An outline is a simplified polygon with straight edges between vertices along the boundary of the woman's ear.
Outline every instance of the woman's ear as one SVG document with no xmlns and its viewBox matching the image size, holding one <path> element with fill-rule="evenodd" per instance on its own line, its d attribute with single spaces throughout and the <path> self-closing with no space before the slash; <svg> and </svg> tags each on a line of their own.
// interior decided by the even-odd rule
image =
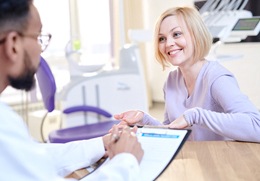
<svg viewBox="0 0 260 181">
<path fill-rule="evenodd" d="M 6 40 L 4 46 L 6 55 L 8 59 L 9 60 L 13 62 L 13 61 L 17 61 L 23 56 L 19 55 L 22 53 L 23 46 L 22 48 L 22 42 L 20 37 L 18 33 L 13 31 L 14 32 L 9 32 L 6 37 Z"/>
</svg>

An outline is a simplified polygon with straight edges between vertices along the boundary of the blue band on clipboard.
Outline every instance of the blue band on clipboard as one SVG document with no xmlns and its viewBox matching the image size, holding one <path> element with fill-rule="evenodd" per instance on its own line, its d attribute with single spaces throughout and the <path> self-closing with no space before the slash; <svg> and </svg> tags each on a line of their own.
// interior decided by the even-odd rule
<svg viewBox="0 0 260 181">
<path fill-rule="evenodd" d="M 152 133 L 142 133 L 142 135 L 140 136 L 145 137 L 150 137 L 165 138 L 179 138 L 179 135 L 164 134 Z"/>
</svg>

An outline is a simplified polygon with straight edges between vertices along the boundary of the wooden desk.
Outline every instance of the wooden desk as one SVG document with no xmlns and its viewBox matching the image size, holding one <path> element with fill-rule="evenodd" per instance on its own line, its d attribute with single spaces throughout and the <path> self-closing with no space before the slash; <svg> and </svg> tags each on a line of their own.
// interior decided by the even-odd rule
<svg viewBox="0 0 260 181">
<path fill-rule="evenodd" d="M 223 141 L 211 141 L 195 142 L 187 141 L 183 146 L 179 153 L 174 160 L 164 172 L 157 180 L 158 181 L 226 181 L 235 181 L 239 180 L 252 181 L 260 181 L 260 144 L 254 143 L 239 142 Z"/>
</svg>

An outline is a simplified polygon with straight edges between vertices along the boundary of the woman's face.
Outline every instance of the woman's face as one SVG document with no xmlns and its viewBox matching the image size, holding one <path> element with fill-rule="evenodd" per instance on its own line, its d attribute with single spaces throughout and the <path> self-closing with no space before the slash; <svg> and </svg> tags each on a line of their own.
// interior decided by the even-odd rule
<svg viewBox="0 0 260 181">
<path fill-rule="evenodd" d="M 176 16 L 168 16 L 161 23 L 158 37 L 159 41 L 159 51 L 161 52 L 165 59 L 167 61 L 173 65 L 176 66 L 184 67 L 188 65 L 193 63 L 194 49 L 193 43 L 189 32 L 185 23 L 181 19 Z"/>
</svg>

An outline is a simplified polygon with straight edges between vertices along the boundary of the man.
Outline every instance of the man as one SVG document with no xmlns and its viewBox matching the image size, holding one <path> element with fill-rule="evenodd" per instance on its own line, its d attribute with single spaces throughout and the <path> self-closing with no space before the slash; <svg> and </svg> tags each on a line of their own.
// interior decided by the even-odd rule
<svg viewBox="0 0 260 181">
<path fill-rule="evenodd" d="M 63 180 L 75 170 L 86 167 L 94 163 L 106 154 L 111 159 L 95 171 L 81 180 L 136 180 L 139 170 L 139 164 L 143 155 L 143 151 L 135 135 L 129 128 L 119 131 L 119 127 L 113 126 L 111 135 L 107 135 L 101 138 L 79 141 L 63 144 L 43 144 L 35 142 L 30 136 L 27 129 L 22 120 L 12 109 L 3 103 L 0 103 L 0 167 L 1 169 L 0 180 L 39 181 L 46 181 Z M 0 0 L 0 92 L 3 92 L 7 86 L 28 91 L 34 86 L 34 75 L 38 67 L 40 59 L 40 53 L 45 50 L 51 37 L 50 35 L 41 33 L 42 26 L 40 18 L 37 10 L 33 4 L 32 0 Z"/>
</svg>

